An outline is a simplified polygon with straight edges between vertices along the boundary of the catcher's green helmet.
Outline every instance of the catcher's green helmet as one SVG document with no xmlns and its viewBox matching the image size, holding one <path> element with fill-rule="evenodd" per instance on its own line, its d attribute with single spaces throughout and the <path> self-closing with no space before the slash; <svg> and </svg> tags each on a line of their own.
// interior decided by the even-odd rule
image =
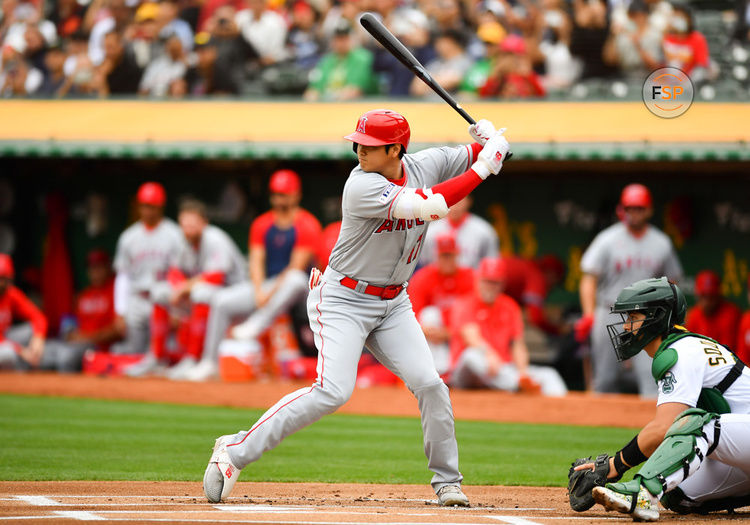
<svg viewBox="0 0 750 525">
<path fill-rule="evenodd" d="M 657 337 L 666 335 L 674 325 L 680 325 L 684 320 L 687 308 L 686 300 L 681 290 L 674 284 L 670 283 L 666 277 L 639 280 L 621 290 L 610 312 L 621 314 L 622 322 L 610 324 L 607 327 L 617 358 L 621 361 L 631 358 Z M 626 315 L 631 312 L 642 312 L 646 317 L 640 327 L 636 331 L 624 330 L 625 324 L 629 323 Z"/>
</svg>

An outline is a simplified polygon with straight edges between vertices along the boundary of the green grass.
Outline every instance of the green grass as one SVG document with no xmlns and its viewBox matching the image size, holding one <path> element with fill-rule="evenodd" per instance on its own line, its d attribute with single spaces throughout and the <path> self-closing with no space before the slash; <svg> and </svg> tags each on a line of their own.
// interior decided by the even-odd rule
<svg viewBox="0 0 750 525">
<path fill-rule="evenodd" d="M 249 428 L 262 411 L 211 407 L 43 397 L 0 395 L 0 480 L 201 480 L 214 440 L 217 436 Z M 421 426 L 417 418 L 372 417 L 334 414 L 289 437 L 277 448 L 243 471 L 242 481 L 310 481 L 378 483 L 429 483 L 430 477 L 422 449 Z M 457 421 L 456 426 L 462 470 L 467 484 L 539 485 L 564 486 L 569 465 L 575 457 L 619 449 L 633 434 L 633 430 L 597 427 L 578 427 Z"/>
</svg>

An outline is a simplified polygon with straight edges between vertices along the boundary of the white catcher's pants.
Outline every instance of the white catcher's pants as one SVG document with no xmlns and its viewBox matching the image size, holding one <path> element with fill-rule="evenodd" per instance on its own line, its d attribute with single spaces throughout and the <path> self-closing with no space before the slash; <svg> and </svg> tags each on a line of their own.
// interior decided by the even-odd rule
<svg viewBox="0 0 750 525">
<path fill-rule="evenodd" d="M 413 313 L 408 294 L 403 291 L 395 299 L 385 300 L 356 292 L 339 284 L 341 275 L 329 268 L 318 286 L 310 292 L 307 302 L 309 319 L 319 353 L 317 368 L 318 378 L 311 387 L 301 389 L 284 397 L 266 412 L 249 430 L 238 433 L 227 449 L 233 463 L 240 469 L 259 459 L 263 453 L 274 448 L 286 437 L 336 410 L 348 400 L 354 389 L 358 362 L 365 344 L 375 357 L 403 380 L 418 400 L 424 436 L 424 447 L 429 469 L 434 473 L 431 483 L 435 492 L 447 484 L 459 483 L 463 478 L 458 469 L 458 452 L 454 429 L 454 419 L 447 388 L 436 372 L 430 350 Z"/>
</svg>

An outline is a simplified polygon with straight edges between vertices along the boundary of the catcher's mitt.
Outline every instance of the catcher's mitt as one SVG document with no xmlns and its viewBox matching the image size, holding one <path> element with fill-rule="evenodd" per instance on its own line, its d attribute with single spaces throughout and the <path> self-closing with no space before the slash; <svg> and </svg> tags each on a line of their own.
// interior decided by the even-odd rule
<svg viewBox="0 0 750 525">
<path fill-rule="evenodd" d="M 609 462 L 610 456 L 607 454 L 601 454 L 592 461 L 591 457 L 577 459 L 572 464 L 568 476 L 569 480 L 568 487 L 568 491 L 570 506 L 574 511 L 581 512 L 588 510 L 595 504 L 592 494 L 592 489 L 596 486 L 603 486 L 608 482 L 613 482 L 617 479 L 606 479 L 610 469 Z M 589 469 L 576 471 L 573 469 L 580 465 L 593 462 L 595 466 L 593 471 Z"/>
</svg>

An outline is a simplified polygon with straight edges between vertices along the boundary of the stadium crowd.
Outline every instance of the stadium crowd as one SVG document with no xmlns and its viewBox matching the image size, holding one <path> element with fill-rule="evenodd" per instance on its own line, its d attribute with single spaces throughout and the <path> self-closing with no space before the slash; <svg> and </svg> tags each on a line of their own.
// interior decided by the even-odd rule
<svg viewBox="0 0 750 525">
<path fill-rule="evenodd" d="M 0 368 L 23 370 L 38 369 L 133 376 L 162 375 L 174 380 L 251 379 L 264 375 L 315 379 L 317 351 L 308 324 L 306 302 L 311 268 L 325 268 L 342 223 L 335 222 L 323 228 L 316 217 L 301 207 L 302 183 L 298 173 L 284 168 L 273 173 L 268 186 L 270 209 L 250 223 L 246 258 L 226 232 L 210 223 L 206 205 L 190 197 L 180 201 L 176 221 L 164 216 L 167 194 L 158 182 L 145 182 L 135 195 L 139 219 L 120 234 L 114 255 L 97 248 L 86 256 L 88 285 L 79 292 L 71 311 L 52 327 L 46 315 L 13 283 L 15 271 L 11 256 L 0 253 Z M 599 335 L 607 319 L 610 283 L 665 273 L 675 279 L 683 279 L 682 270 L 668 238 L 649 222 L 654 210 L 649 189 L 637 183 L 624 187 L 616 213 L 620 220 L 597 235 L 581 259 L 581 315 L 563 316 L 546 302 L 549 293 L 564 280 L 568 269 L 553 254 L 530 259 L 500 253 L 498 237 L 491 224 L 471 211 L 471 197 L 460 202 L 428 230 L 418 267 L 406 290 L 430 346 L 438 372 L 455 388 L 489 388 L 563 396 L 570 385 L 571 360 L 583 369 L 584 386 L 597 392 L 637 391 L 650 397 L 637 367 L 626 368 L 615 362 L 609 339 Z M 686 328 L 709 336 L 734 349 L 742 360 L 750 359 L 750 316 L 722 296 L 720 276 L 706 269 L 695 277 L 696 304 L 687 313 Z M 364 350 L 356 380 L 359 387 L 396 383 L 398 379 Z M 571 340 L 577 347 L 575 354 L 562 350 Z M 395 220 L 383 228 L 406 228 Z M 613 241 L 619 249 L 606 248 Z"/>
<path fill-rule="evenodd" d="M 450 91 L 467 98 L 506 99 L 588 95 L 590 79 L 607 83 L 609 96 L 626 96 L 629 86 L 638 88 L 650 71 L 662 65 L 679 67 L 698 84 L 717 78 L 721 71 L 732 71 L 739 81 L 747 81 L 747 73 L 712 59 L 706 37 L 696 27 L 693 12 L 687 5 L 656 0 L 159 0 L 2 0 L 0 12 L 0 94 L 4 97 L 105 97 L 109 96 L 198 97 L 217 95 L 265 96 L 274 95 L 302 96 L 307 100 L 348 100 L 371 95 L 427 98 L 434 96 L 387 52 L 372 42 L 356 21 L 363 11 L 375 12 L 424 64 L 433 76 Z M 738 1 L 733 41 L 739 46 L 747 42 L 747 3 Z M 748 58 L 746 49 L 738 46 L 736 60 Z M 728 32 L 712 25 L 712 38 Z M 724 49 L 715 49 L 714 54 L 725 56 Z"/>
</svg>

